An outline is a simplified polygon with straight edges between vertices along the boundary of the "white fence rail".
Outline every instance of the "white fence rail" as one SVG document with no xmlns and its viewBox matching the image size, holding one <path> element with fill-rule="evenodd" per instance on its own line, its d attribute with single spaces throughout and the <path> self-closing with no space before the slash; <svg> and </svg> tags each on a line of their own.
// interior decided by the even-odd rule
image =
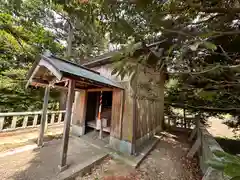
<svg viewBox="0 0 240 180">
<path fill-rule="evenodd" d="M 183 118 L 185 117 L 173 116 L 166 116 L 165 114 L 164 119 L 165 125 L 169 128 L 187 129 L 193 129 L 195 126 L 195 117 L 192 116 L 188 117 Z"/>
<path fill-rule="evenodd" d="M 0 133 L 2 132 L 11 131 L 19 129 L 32 128 L 37 127 L 39 126 L 41 121 L 42 111 L 38 111 L 34 112 L 16 112 L 0 113 Z M 47 124 L 49 125 L 53 125 L 63 123 L 65 111 L 48 111 L 47 114 Z"/>
</svg>

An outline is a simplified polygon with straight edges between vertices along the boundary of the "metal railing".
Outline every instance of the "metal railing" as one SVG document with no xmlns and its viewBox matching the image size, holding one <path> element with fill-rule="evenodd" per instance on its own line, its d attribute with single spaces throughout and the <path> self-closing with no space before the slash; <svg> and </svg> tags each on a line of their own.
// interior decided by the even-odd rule
<svg viewBox="0 0 240 180">
<path fill-rule="evenodd" d="M 30 128 L 34 128 L 39 126 L 41 121 L 42 111 L 36 111 L 34 112 L 16 112 L 0 113 L 0 132 L 12 131 L 20 129 Z M 63 111 L 48 111 L 47 114 L 47 125 L 53 125 L 63 123 L 64 119 L 64 115 L 66 111 L 65 110 Z"/>
</svg>

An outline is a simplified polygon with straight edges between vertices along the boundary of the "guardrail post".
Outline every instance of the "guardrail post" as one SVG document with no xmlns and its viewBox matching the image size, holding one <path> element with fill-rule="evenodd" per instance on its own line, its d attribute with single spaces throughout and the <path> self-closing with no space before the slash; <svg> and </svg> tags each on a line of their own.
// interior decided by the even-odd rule
<svg viewBox="0 0 240 180">
<path fill-rule="evenodd" d="M 39 115 L 40 115 L 43 114 L 43 111 L 36 111 L 32 112 L 7 112 L 1 113 L 0 111 L 0 133 L 3 132 L 13 131 L 15 130 L 29 128 L 35 128 L 39 126 L 38 121 Z M 47 114 L 45 119 L 44 133 L 47 129 L 48 124 L 55 124 L 56 114 L 59 114 L 60 118 L 58 119 L 61 120 L 62 118 L 62 113 L 65 113 L 65 111 L 49 111 L 49 113 L 46 109 L 47 112 L 45 113 L 51 114 L 51 116 L 50 123 L 47 122 L 48 117 Z M 33 117 L 33 123 L 31 124 L 28 123 L 30 119 L 29 118 L 29 117 Z M 18 121 L 23 118 L 22 124 L 23 125 L 19 126 Z M 7 125 L 5 128 L 5 123 L 7 119 L 8 121 Z M 41 120 L 42 122 L 42 119 L 44 116 L 42 115 Z M 41 128 L 41 124 L 40 122 L 40 126 Z M 60 120 L 59 124 L 61 122 Z"/>
<path fill-rule="evenodd" d="M 51 115 L 51 119 L 50 124 L 54 124 L 55 117 L 55 113 L 52 113 Z"/>
<path fill-rule="evenodd" d="M 35 116 L 34 114 L 33 127 L 35 127 L 37 126 L 38 115 L 37 113 Z"/>
<path fill-rule="evenodd" d="M 11 129 L 15 129 L 16 127 L 17 119 L 18 117 L 17 116 L 13 116 L 12 122 L 11 125 Z"/>
<path fill-rule="evenodd" d="M 0 117 L 0 131 L 3 130 L 4 122 L 5 117 L 4 119 L 4 117 Z"/>
<path fill-rule="evenodd" d="M 193 145 L 189 151 L 187 155 L 187 157 L 191 157 L 192 158 L 199 149 L 200 148 L 202 143 L 202 139 L 200 129 L 200 117 L 199 114 L 196 118 L 196 128 L 195 126 L 197 138 Z"/>
<path fill-rule="evenodd" d="M 61 123 L 62 117 L 62 112 L 60 112 L 58 116 L 58 123 Z"/>
<path fill-rule="evenodd" d="M 43 140 L 45 127 L 47 116 L 47 111 L 48 103 L 50 88 L 49 86 L 46 86 L 45 91 L 44 100 L 42 114 L 41 118 L 40 131 L 38 141 L 38 145 L 39 147 L 43 146 Z"/>
<path fill-rule="evenodd" d="M 24 118 L 22 127 L 25 128 L 27 127 L 28 120 L 28 116 L 27 114 Z"/>
</svg>

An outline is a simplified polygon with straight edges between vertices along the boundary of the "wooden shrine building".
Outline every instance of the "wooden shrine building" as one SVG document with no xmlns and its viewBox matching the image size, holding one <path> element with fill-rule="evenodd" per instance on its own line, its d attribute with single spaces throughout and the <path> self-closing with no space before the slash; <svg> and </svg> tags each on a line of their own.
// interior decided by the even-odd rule
<svg viewBox="0 0 240 180">
<path fill-rule="evenodd" d="M 40 60 L 35 62 L 29 72 L 28 77 L 28 85 L 38 86 L 42 86 L 46 87 L 43 109 L 43 116 L 47 109 L 48 96 L 50 88 L 56 88 L 68 91 L 66 106 L 66 113 L 64 121 L 63 144 L 60 168 L 63 170 L 66 166 L 66 161 L 69 135 L 70 131 L 70 127 L 72 124 L 72 134 L 79 136 L 86 134 L 88 128 L 96 128 L 109 134 L 109 146 L 118 151 L 129 154 L 135 154 L 142 145 L 158 131 L 162 130 L 164 107 L 164 85 L 165 77 L 164 73 L 156 73 L 152 68 L 144 69 L 139 66 L 137 75 L 131 80 L 131 76 L 126 76 L 122 81 L 120 77 L 111 74 L 113 67 L 113 62 L 110 56 L 101 56 L 81 66 L 71 62 L 61 59 L 50 54 L 48 55 L 43 55 Z M 42 146 L 42 138 L 46 117 L 42 116 L 41 125 L 41 132 L 38 144 Z"/>
</svg>

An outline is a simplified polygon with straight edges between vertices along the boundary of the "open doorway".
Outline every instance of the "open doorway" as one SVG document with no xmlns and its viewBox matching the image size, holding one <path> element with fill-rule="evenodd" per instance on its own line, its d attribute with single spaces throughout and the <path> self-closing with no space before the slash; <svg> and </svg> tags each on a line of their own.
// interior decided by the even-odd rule
<svg viewBox="0 0 240 180">
<path fill-rule="evenodd" d="M 100 99 L 100 92 L 88 92 L 87 104 L 86 115 L 86 119 L 85 123 L 86 127 L 86 133 L 89 133 L 96 129 L 98 130 L 97 123 L 97 118 L 99 109 Z M 102 106 L 101 117 L 104 135 L 106 136 L 110 134 L 112 107 L 112 91 L 107 91 L 102 93 Z"/>
</svg>

